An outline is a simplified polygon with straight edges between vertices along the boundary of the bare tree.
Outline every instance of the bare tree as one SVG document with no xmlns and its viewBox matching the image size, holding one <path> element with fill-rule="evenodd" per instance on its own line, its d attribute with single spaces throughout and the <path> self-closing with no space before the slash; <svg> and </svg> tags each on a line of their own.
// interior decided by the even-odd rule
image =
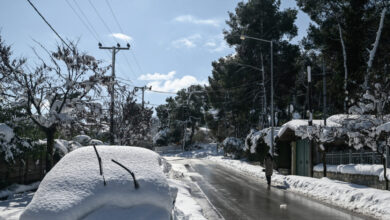
<svg viewBox="0 0 390 220">
<path fill-rule="evenodd" d="M 46 165 L 48 171 L 53 165 L 53 158 L 54 136 L 61 124 L 62 125 L 74 121 L 74 117 L 78 112 L 82 111 L 91 106 L 87 104 L 94 101 L 95 96 L 101 93 L 98 85 L 103 82 L 103 75 L 110 67 L 99 67 L 101 63 L 93 57 L 78 51 L 75 43 L 69 42 L 70 47 L 64 46 L 58 46 L 55 52 L 48 51 L 45 47 L 38 43 L 38 44 L 45 53 L 45 56 L 39 55 L 37 51 L 33 49 L 41 63 L 32 69 L 22 60 L 18 62 L 10 62 L 4 58 L 1 66 L 11 73 L 10 77 L 11 81 L 8 90 L 8 101 L 23 108 L 27 117 L 31 120 L 45 133 L 47 140 Z M 13 63 L 19 63 L 22 65 L 16 65 Z"/>
</svg>

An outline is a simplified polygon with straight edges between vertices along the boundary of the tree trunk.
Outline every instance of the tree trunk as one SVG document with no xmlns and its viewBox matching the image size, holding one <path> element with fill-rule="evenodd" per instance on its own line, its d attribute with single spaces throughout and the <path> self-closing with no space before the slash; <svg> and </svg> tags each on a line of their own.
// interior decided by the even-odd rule
<svg viewBox="0 0 390 220">
<path fill-rule="evenodd" d="M 193 137 L 195 130 L 195 124 L 193 123 L 191 127 L 191 131 L 189 143 L 191 146 Z"/>
<path fill-rule="evenodd" d="M 344 96 L 345 94 L 344 101 L 344 113 L 347 113 L 347 107 L 348 93 L 347 88 L 348 76 L 347 59 L 346 49 L 342 33 L 342 31 L 340 23 L 338 23 L 338 27 L 340 40 L 342 48 L 343 55 L 343 59 L 344 73 L 345 73 L 344 78 Z"/>
<path fill-rule="evenodd" d="M 382 155 L 382 163 L 384 168 L 384 172 L 385 186 L 386 188 L 384 189 L 389 190 L 389 181 L 387 177 L 387 158 L 383 156 L 383 153 Z"/>
<path fill-rule="evenodd" d="M 373 62 L 378 46 L 382 31 L 387 9 L 384 7 L 381 13 L 381 16 L 379 26 L 376 35 L 375 41 L 371 50 L 369 50 L 369 58 L 367 62 L 367 67 L 366 74 L 364 80 L 364 84 L 365 88 L 368 88 L 368 83 L 370 72 Z"/>
<path fill-rule="evenodd" d="M 46 173 L 50 171 L 53 166 L 53 162 L 54 144 L 54 135 L 56 131 L 56 128 L 50 127 L 51 128 L 47 128 L 45 132 L 47 140 L 46 158 Z"/>
<path fill-rule="evenodd" d="M 322 156 L 323 170 L 323 177 L 327 177 L 327 173 L 326 158 L 326 151 L 322 151 Z"/>
</svg>

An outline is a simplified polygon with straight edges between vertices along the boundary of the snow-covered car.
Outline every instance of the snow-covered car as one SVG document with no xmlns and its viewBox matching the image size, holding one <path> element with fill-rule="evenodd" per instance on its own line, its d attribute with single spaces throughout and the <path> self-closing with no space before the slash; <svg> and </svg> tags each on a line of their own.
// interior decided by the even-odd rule
<svg viewBox="0 0 390 220">
<path fill-rule="evenodd" d="M 22 214 L 20 219 L 51 219 L 171 219 L 177 188 L 170 187 L 165 173 L 169 171 L 170 165 L 156 153 L 144 148 L 124 146 L 110 146 L 100 145 L 95 147 L 89 146 L 77 149 L 64 156 L 43 179 L 31 202 Z"/>
</svg>

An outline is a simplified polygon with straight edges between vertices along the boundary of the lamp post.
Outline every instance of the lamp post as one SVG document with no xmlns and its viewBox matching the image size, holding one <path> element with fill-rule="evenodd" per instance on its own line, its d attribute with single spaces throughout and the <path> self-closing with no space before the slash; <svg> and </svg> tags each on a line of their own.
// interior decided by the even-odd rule
<svg viewBox="0 0 390 220">
<path fill-rule="evenodd" d="M 256 40 L 258 41 L 265 42 L 270 44 L 270 49 L 271 71 L 271 95 L 271 144 L 272 156 L 274 156 L 274 139 L 273 141 L 274 135 L 274 94 L 273 75 L 273 41 L 271 40 L 267 40 L 254 37 L 247 36 L 245 35 L 241 35 L 240 38 L 241 40 L 250 39 Z"/>
</svg>

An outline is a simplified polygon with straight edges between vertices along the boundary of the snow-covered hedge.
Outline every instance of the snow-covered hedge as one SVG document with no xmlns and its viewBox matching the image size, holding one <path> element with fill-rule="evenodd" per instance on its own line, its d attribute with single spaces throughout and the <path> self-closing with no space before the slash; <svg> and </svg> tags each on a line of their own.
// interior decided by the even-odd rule
<svg viewBox="0 0 390 220">
<path fill-rule="evenodd" d="M 169 172 L 169 167 L 163 158 L 156 153 L 147 149 L 136 147 L 98 145 L 97 149 L 102 160 L 102 169 L 107 185 L 103 185 L 103 178 L 100 174 L 97 156 L 92 146 L 77 149 L 68 154 L 54 166 L 42 181 L 30 204 L 26 208 L 20 218 L 21 220 L 30 219 L 109 219 L 169 219 L 174 205 L 177 189 L 169 186 L 165 172 Z M 116 160 L 132 171 L 139 184 L 139 188 L 135 189 L 132 176 L 123 168 L 111 161 L 112 159 Z"/>
<path fill-rule="evenodd" d="M 265 131 L 266 130 L 257 131 L 259 130 L 252 129 L 250 133 L 247 136 L 245 140 L 245 144 L 244 151 L 246 151 L 247 158 L 251 161 L 263 161 L 264 158 L 266 154 L 272 148 L 266 144 L 265 140 L 266 138 L 270 138 Z"/>
<path fill-rule="evenodd" d="M 0 123 L 0 157 L 2 157 L 5 161 L 10 162 L 14 161 L 15 157 L 19 154 L 23 152 L 24 149 L 30 149 L 32 146 L 30 142 L 31 141 L 21 139 L 16 136 L 12 128 L 8 126 L 8 125 L 4 123 Z"/>
<path fill-rule="evenodd" d="M 228 154 L 232 154 L 233 157 L 241 157 L 245 147 L 244 141 L 238 138 L 232 137 L 227 137 L 222 143 L 223 148 L 225 153 Z"/>
</svg>

